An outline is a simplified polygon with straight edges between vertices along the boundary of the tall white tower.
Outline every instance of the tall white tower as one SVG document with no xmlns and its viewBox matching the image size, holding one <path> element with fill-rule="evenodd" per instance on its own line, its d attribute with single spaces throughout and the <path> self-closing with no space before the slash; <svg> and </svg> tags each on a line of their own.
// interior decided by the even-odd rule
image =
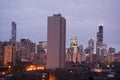
<svg viewBox="0 0 120 80">
<path fill-rule="evenodd" d="M 73 54 L 79 52 L 77 51 L 78 43 L 78 38 L 76 36 L 72 36 L 74 37 L 71 37 L 70 43 L 70 47 L 72 50 L 72 52 Z"/>
</svg>

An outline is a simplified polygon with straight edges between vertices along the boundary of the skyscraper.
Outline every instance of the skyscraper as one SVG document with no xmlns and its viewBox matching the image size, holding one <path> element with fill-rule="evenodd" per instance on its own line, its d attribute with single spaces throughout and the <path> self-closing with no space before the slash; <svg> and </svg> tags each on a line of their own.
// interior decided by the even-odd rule
<svg viewBox="0 0 120 80">
<path fill-rule="evenodd" d="M 89 49 L 93 51 L 94 49 L 94 41 L 91 37 L 88 42 L 88 45 Z"/>
<path fill-rule="evenodd" d="M 103 26 L 101 24 L 99 27 L 99 32 L 97 32 L 97 45 L 101 45 L 103 42 Z"/>
<path fill-rule="evenodd" d="M 99 32 L 97 32 L 97 38 L 96 47 L 97 59 L 96 57 L 97 60 L 95 61 L 103 63 L 104 61 L 104 60 L 106 53 L 106 49 L 107 45 L 104 44 L 103 39 L 103 25 L 100 25 L 99 28 Z"/>
<path fill-rule="evenodd" d="M 31 58 L 32 57 L 34 56 L 31 56 L 35 54 L 36 44 L 34 43 L 29 39 L 21 39 L 21 43 L 20 41 L 21 45 L 20 52 L 20 56 L 21 60 L 26 60 L 30 62 L 32 61 Z"/>
<path fill-rule="evenodd" d="M 79 45 L 79 50 L 78 51 L 81 55 L 83 52 L 83 45 Z"/>
<path fill-rule="evenodd" d="M 75 63 L 80 62 L 80 56 L 78 44 L 78 38 L 75 36 L 73 36 L 72 38 L 71 36 L 70 45 L 71 57 L 71 61 Z"/>
<path fill-rule="evenodd" d="M 11 33 L 11 42 L 15 42 L 16 40 L 16 23 L 14 22 L 12 22 L 12 26 Z"/>
<path fill-rule="evenodd" d="M 99 32 L 97 32 L 97 36 L 96 49 L 96 53 L 99 54 L 100 52 L 100 47 L 102 47 L 103 43 L 103 26 L 101 24 L 99 27 Z"/>
<path fill-rule="evenodd" d="M 94 61 L 93 57 L 94 53 L 94 41 L 91 37 L 88 42 L 88 48 L 89 58 L 89 62 L 93 62 Z"/>
<path fill-rule="evenodd" d="M 74 37 L 71 37 L 70 43 L 70 47 L 72 50 L 72 54 L 74 54 L 78 52 L 78 38 L 76 36 L 72 36 Z"/>
<path fill-rule="evenodd" d="M 4 65 L 12 64 L 13 62 L 13 46 L 7 45 L 9 46 L 4 46 Z"/>
<path fill-rule="evenodd" d="M 48 31 L 47 36 L 48 46 L 47 61 L 47 68 L 49 69 L 62 68 L 64 67 L 64 63 L 65 59 L 64 60 L 65 54 L 65 48 L 66 34 L 66 22 L 65 18 L 60 15 L 62 14 L 54 14 L 53 16 L 49 16 L 48 19 Z"/>
</svg>

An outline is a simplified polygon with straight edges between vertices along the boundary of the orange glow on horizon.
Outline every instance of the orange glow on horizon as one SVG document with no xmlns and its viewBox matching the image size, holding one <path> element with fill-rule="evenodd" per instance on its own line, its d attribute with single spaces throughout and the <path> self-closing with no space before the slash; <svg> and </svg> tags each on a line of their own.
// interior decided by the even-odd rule
<svg viewBox="0 0 120 80">
<path fill-rule="evenodd" d="M 97 73 L 102 72 L 102 69 L 96 69 L 96 68 L 91 71 L 95 72 L 99 72 Z"/>
<path fill-rule="evenodd" d="M 44 70 L 45 68 L 45 66 L 43 65 L 30 65 L 26 67 L 26 71 L 30 71 L 37 70 Z"/>
</svg>

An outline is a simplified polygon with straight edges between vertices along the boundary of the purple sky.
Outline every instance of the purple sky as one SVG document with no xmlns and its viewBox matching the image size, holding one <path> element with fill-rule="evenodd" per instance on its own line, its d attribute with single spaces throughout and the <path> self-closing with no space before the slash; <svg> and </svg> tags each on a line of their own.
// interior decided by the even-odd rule
<svg viewBox="0 0 120 80">
<path fill-rule="evenodd" d="M 119 37 L 120 31 L 120 0 L 0 0 L 0 40 L 4 41 L 5 40 L 9 40 L 11 36 L 10 34 L 11 32 L 11 22 L 14 21 L 17 23 L 17 38 L 18 42 L 21 38 L 26 38 L 30 39 L 34 42 L 38 43 L 40 41 L 46 41 L 47 39 L 47 16 L 52 16 L 53 14 L 60 13 L 66 18 L 67 24 L 67 30 L 66 34 L 67 34 L 66 38 L 67 48 L 70 44 L 70 40 L 71 36 L 77 36 L 79 40 L 79 44 L 83 44 L 85 49 L 87 46 L 88 40 L 90 36 L 95 38 L 96 40 L 96 33 L 98 30 L 98 25 L 103 22 L 104 28 L 104 44 L 105 42 L 108 46 L 108 49 L 111 45 L 111 47 L 115 47 L 117 51 L 120 51 L 120 35 Z"/>
</svg>

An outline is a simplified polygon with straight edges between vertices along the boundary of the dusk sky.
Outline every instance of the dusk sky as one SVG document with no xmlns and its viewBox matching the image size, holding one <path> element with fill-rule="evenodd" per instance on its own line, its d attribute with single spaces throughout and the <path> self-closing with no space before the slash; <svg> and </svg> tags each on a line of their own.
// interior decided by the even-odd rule
<svg viewBox="0 0 120 80">
<path fill-rule="evenodd" d="M 73 36 L 77 36 L 79 41 L 78 45 L 83 44 L 84 48 L 86 48 L 88 44 L 88 41 L 89 37 L 94 37 L 94 38 L 96 42 L 96 33 L 98 32 L 98 28 L 99 24 L 103 23 L 104 29 L 104 43 L 108 45 L 108 49 L 109 47 L 113 47 L 116 48 L 116 51 L 120 51 L 120 0 L 0 0 L 0 40 L 3 41 L 8 41 L 11 37 L 11 25 L 12 21 L 15 21 L 17 24 L 17 39 L 19 42 L 21 38 L 27 38 L 36 43 L 37 43 L 40 41 L 47 41 L 47 16 L 51 16 L 54 14 L 61 13 L 64 18 L 65 16 L 67 25 L 66 26 L 66 46 L 69 47 L 70 45 L 70 38 Z"/>
</svg>

